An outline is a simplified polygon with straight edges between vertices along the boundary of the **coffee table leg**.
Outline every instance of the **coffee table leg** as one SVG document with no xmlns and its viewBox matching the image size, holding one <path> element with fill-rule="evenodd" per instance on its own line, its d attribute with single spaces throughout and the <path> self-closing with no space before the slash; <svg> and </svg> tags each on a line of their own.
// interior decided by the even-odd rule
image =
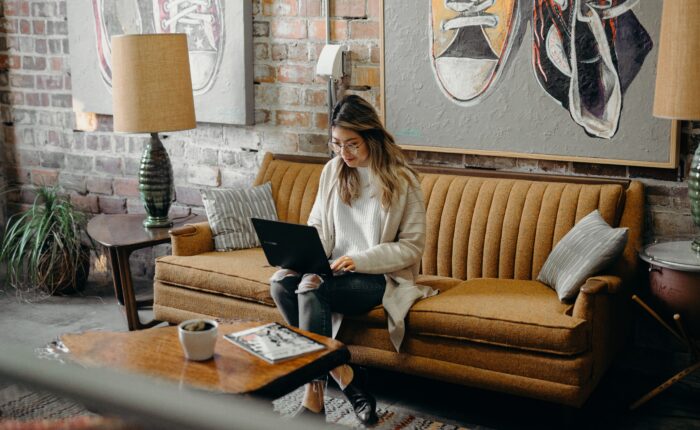
<svg viewBox="0 0 700 430">
<path fill-rule="evenodd" d="M 156 320 L 145 323 L 141 323 L 138 311 L 139 302 L 137 302 L 132 280 L 129 263 L 129 257 L 132 251 L 121 248 L 116 250 L 116 257 L 119 276 L 121 283 L 121 292 L 123 295 L 123 304 L 127 319 L 128 328 L 130 331 L 153 327 L 161 322 Z"/>
</svg>

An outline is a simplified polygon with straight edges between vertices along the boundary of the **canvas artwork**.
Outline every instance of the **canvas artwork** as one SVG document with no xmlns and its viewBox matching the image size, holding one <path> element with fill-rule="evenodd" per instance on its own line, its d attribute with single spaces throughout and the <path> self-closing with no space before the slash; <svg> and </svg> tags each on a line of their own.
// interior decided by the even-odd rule
<svg viewBox="0 0 700 430">
<path fill-rule="evenodd" d="M 608 0 L 596 3 L 574 0 L 571 5 L 567 5 L 568 0 L 536 0 L 532 18 L 533 34 L 533 70 L 541 87 L 557 102 L 570 112 L 572 119 L 593 137 L 610 138 L 615 135 L 619 123 L 624 93 L 639 72 L 653 46 L 652 39 L 637 18 L 632 9 L 637 1 Z"/>
<path fill-rule="evenodd" d="M 111 114 L 111 36 L 125 34 L 186 33 L 188 38 L 189 57 L 197 121 L 236 124 L 251 124 L 253 119 L 252 42 L 251 13 L 249 2 L 240 0 L 226 2 L 222 0 L 79 0 L 68 2 L 69 32 L 73 86 L 74 109 L 81 111 Z"/>
<path fill-rule="evenodd" d="M 518 8 L 507 6 L 505 1 L 497 5 L 493 2 L 450 2 L 442 0 L 432 0 L 430 25 L 432 38 L 431 51 L 431 58 L 437 80 L 446 96 L 460 105 L 469 106 L 475 105 L 494 87 L 513 48 L 521 21 Z"/>
<path fill-rule="evenodd" d="M 656 57 L 654 40 L 658 36 L 662 2 L 643 0 L 435 0 L 409 11 L 397 0 L 384 0 L 384 23 L 385 119 L 403 146 L 460 152 L 515 156 L 521 155 L 566 160 L 602 161 L 606 163 L 674 167 L 676 143 L 672 141 L 671 121 L 656 119 L 651 115 Z"/>
</svg>

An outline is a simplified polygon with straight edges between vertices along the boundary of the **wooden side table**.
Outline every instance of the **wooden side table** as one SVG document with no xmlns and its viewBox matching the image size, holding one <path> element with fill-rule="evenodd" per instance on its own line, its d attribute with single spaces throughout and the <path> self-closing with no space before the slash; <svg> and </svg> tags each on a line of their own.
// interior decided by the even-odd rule
<svg viewBox="0 0 700 430">
<path fill-rule="evenodd" d="M 673 327 L 655 310 L 644 302 L 639 296 L 633 294 L 632 299 L 637 303 L 689 350 L 692 358 L 690 365 L 673 376 L 631 405 L 630 409 L 634 410 L 688 375 L 700 369 L 700 351 L 696 343 L 697 338 L 700 334 L 700 254 L 692 250 L 690 241 L 673 241 L 648 245 L 640 253 L 640 258 L 649 264 L 651 294 L 660 310 L 673 316 Z"/>
<path fill-rule="evenodd" d="M 139 249 L 170 242 L 169 228 L 144 228 L 142 224 L 146 216 L 145 214 L 128 214 L 106 215 L 96 215 L 88 222 L 87 231 L 91 238 L 98 243 L 107 248 L 112 270 L 113 285 L 118 302 L 124 309 L 126 316 L 129 330 L 138 330 L 151 327 L 161 322 L 154 320 L 144 323 L 140 321 L 138 309 L 152 306 L 153 302 L 152 298 L 144 300 L 137 300 L 135 295 L 129 262 L 129 258 L 132 252 Z M 188 223 L 194 223 L 206 221 L 206 216 L 194 214 L 180 218 L 174 220 L 173 228 Z"/>
</svg>

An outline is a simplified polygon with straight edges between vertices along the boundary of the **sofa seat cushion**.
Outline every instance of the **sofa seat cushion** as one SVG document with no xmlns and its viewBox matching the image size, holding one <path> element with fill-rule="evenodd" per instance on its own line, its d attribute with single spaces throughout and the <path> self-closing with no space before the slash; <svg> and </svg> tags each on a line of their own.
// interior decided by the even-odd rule
<svg viewBox="0 0 700 430">
<path fill-rule="evenodd" d="M 462 280 L 454 278 L 432 275 L 419 275 L 416 280 L 416 283 L 420 285 L 424 285 L 440 291 L 440 293 L 447 291 L 463 282 Z M 386 314 L 382 305 L 378 305 L 365 314 L 356 315 L 344 317 L 344 318 L 355 320 L 371 326 L 380 327 L 387 327 L 387 321 Z"/>
<path fill-rule="evenodd" d="M 269 289 L 269 278 L 277 269 L 269 266 L 261 247 L 225 252 L 209 252 L 191 256 L 165 256 L 157 259 L 155 267 L 155 279 L 161 282 L 185 288 L 212 292 L 274 306 Z"/>
<path fill-rule="evenodd" d="M 436 296 L 417 302 L 409 312 L 407 329 L 410 333 L 466 340 L 527 350 L 563 355 L 574 355 L 590 349 L 589 325 L 586 321 L 569 316 L 571 305 L 562 304 L 558 299 L 555 291 L 538 281 L 476 278 L 466 281 Z"/>
<path fill-rule="evenodd" d="M 456 278 L 442 276 L 432 275 L 428 275 L 420 274 L 416 279 L 416 284 L 428 286 L 443 293 L 457 286 L 463 282 L 463 280 Z"/>
</svg>

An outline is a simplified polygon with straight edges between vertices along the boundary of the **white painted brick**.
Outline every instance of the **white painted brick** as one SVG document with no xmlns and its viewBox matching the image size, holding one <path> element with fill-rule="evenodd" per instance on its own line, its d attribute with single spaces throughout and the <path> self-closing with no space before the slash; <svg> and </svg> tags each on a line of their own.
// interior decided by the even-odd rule
<svg viewBox="0 0 700 430">
<path fill-rule="evenodd" d="M 240 156 L 241 152 L 232 150 L 232 151 L 223 150 L 219 152 L 219 166 L 223 168 L 229 168 L 240 167 Z"/>
<path fill-rule="evenodd" d="M 258 155 L 263 151 L 257 152 L 253 152 L 243 151 L 240 155 L 239 160 L 243 168 L 247 171 L 252 171 L 257 173 L 259 167 L 261 163 L 258 160 Z"/>
<path fill-rule="evenodd" d="M 172 162 L 173 172 L 173 181 L 175 186 L 184 186 L 189 184 L 188 175 L 188 171 L 189 167 L 186 161 L 180 160 Z"/>
<path fill-rule="evenodd" d="M 262 135 L 262 149 L 269 152 L 278 153 L 294 153 L 298 151 L 299 141 L 299 136 L 295 133 L 287 133 L 274 130 L 264 131 Z"/>
<path fill-rule="evenodd" d="M 221 183 L 221 173 L 219 167 L 196 165 L 188 167 L 188 174 L 187 176 L 189 183 L 199 185 L 218 187 Z"/>
<path fill-rule="evenodd" d="M 258 132 L 248 128 L 231 126 L 226 126 L 224 129 L 224 140 L 227 148 L 239 148 L 258 149 L 260 146 L 260 137 Z"/>
<path fill-rule="evenodd" d="M 202 123 L 198 123 L 196 128 L 188 131 L 189 136 L 198 139 L 208 139 L 219 140 L 224 136 L 223 129 L 224 126 L 222 124 Z"/>
<path fill-rule="evenodd" d="M 239 169 L 221 169 L 221 186 L 225 188 L 247 188 L 253 185 L 257 171 L 247 171 Z"/>
<path fill-rule="evenodd" d="M 173 139 L 171 138 L 164 142 L 163 143 L 168 153 L 168 154 L 171 159 L 176 158 L 180 158 L 185 156 L 185 149 L 186 145 L 184 140 L 180 139 Z"/>
</svg>

